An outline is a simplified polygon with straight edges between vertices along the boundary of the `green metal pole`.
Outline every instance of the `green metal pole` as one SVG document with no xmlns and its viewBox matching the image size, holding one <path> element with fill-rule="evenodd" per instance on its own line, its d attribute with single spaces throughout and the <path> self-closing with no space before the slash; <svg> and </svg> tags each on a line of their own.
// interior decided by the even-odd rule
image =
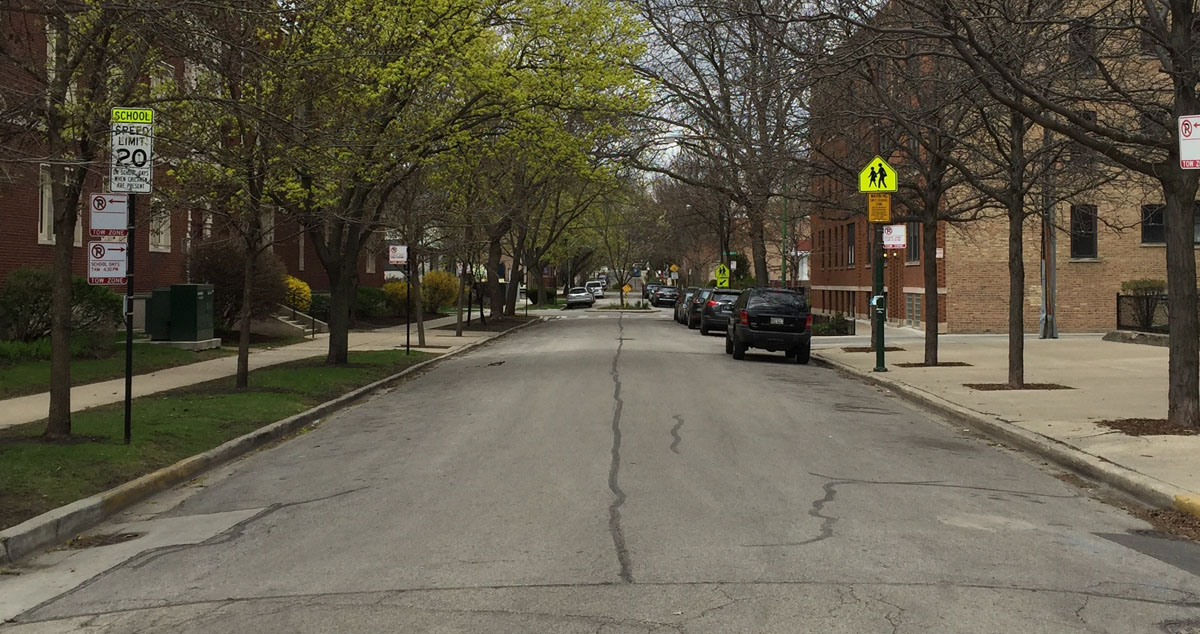
<svg viewBox="0 0 1200 634">
<path fill-rule="evenodd" d="M 885 318 L 885 304 L 883 300 L 884 284 L 884 252 L 882 244 L 883 224 L 873 224 L 870 229 L 876 234 L 874 253 L 873 288 L 873 298 L 874 302 L 872 342 L 876 352 L 876 363 L 875 372 L 886 372 L 884 328 Z"/>
</svg>

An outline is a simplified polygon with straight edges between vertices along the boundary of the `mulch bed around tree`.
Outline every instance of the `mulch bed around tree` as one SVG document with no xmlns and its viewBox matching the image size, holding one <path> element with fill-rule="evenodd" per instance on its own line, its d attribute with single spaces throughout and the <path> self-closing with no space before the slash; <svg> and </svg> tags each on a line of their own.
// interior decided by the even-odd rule
<svg viewBox="0 0 1200 634">
<path fill-rule="evenodd" d="M 927 364 L 922 362 L 918 363 L 914 362 L 902 363 L 893 364 L 899 367 L 909 368 L 920 367 L 972 367 L 972 364 L 954 361 L 950 361 L 948 362 L 939 362 L 936 364 Z"/>
<path fill-rule="evenodd" d="M 1192 428 L 1184 428 L 1171 425 L 1164 419 L 1131 418 L 1127 419 L 1120 419 L 1095 421 L 1095 424 L 1113 429 L 1132 436 L 1168 435 L 1185 436 L 1197 435 L 1200 431 Z"/>
<path fill-rule="evenodd" d="M 865 353 L 870 352 L 874 352 L 873 348 L 869 346 L 861 346 L 857 347 L 843 347 L 842 350 L 846 352 L 860 352 Z M 901 352 L 906 350 L 904 348 L 892 346 L 885 346 L 885 352 Z"/>
<path fill-rule="evenodd" d="M 501 332 L 513 327 L 529 321 L 536 321 L 541 319 L 540 317 L 532 316 L 527 317 L 519 314 L 497 318 L 488 317 L 486 327 L 480 321 L 477 314 L 473 317 L 469 326 L 467 325 L 465 315 L 463 321 L 464 331 L 473 332 Z M 456 331 L 456 324 L 452 324 L 435 329 L 439 331 Z"/>
<path fill-rule="evenodd" d="M 980 391 L 997 391 L 1020 390 L 1065 390 L 1074 389 L 1072 387 L 1051 383 L 1026 383 L 1023 387 L 1015 388 L 1007 383 L 968 383 L 963 386 Z"/>
</svg>

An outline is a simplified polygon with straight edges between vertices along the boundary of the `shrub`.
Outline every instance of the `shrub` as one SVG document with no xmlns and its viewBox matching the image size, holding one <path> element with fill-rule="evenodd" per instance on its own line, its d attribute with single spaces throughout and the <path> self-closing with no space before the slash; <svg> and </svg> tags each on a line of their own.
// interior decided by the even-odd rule
<svg viewBox="0 0 1200 634">
<path fill-rule="evenodd" d="M 329 293 L 314 293 L 311 297 L 311 304 L 308 313 L 320 320 L 328 321 L 330 311 L 331 297 Z"/>
<path fill-rule="evenodd" d="M 243 290 L 245 251 L 232 241 L 215 239 L 198 245 L 193 254 L 193 269 L 198 279 L 214 286 L 214 317 L 224 325 L 232 327 L 240 317 Z M 286 270 L 281 260 L 271 252 L 259 253 L 251 304 L 251 316 L 256 317 L 265 317 L 275 313 L 287 295 Z"/>
<path fill-rule="evenodd" d="M 386 301 L 386 305 L 391 314 L 398 316 L 407 316 L 406 296 L 408 285 L 406 281 L 392 281 L 384 284 L 382 289 L 385 294 Z"/>
<path fill-rule="evenodd" d="M 361 318 L 374 318 L 389 315 L 388 296 L 382 288 L 361 286 L 357 288 L 354 309 L 355 316 Z"/>
<path fill-rule="evenodd" d="M 1138 295 L 1158 295 L 1166 293 L 1167 284 L 1165 280 L 1151 279 L 1136 279 L 1121 282 L 1121 290 L 1127 294 Z"/>
<path fill-rule="evenodd" d="M 458 278 L 452 273 L 446 271 L 434 270 L 426 274 L 422 279 L 421 288 L 424 310 L 428 312 L 436 312 L 440 307 L 456 304 L 460 284 Z"/>
<path fill-rule="evenodd" d="M 301 311 L 308 311 L 312 305 L 313 298 L 310 286 L 303 281 L 295 277 L 289 275 L 285 277 L 285 283 L 287 288 L 285 296 L 285 302 L 289 305 Z"/>
<path fill-rule="evenodd" d="M 53 283 L 50 270 L 23 268 L 12 272 L 0 289 L 0 339 L 30 342 L 50 336 L 51 323 L 51 297 Z M 85 337 L 91 333 L 101 333 L 111 345 L 112 335 L 121 320 L 122 297 L 105 287 L 89 285 L 83 277 L 75 276 L 72 280 L 72 315 L 71 326 L 72 332 Z"/>
</svg>

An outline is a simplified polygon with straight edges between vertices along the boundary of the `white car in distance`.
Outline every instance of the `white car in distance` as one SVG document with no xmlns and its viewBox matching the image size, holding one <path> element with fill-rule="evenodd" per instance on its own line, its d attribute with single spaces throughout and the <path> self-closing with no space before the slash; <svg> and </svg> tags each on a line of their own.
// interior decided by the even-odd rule
<svg viewBox="0 0 1200 634">
<path fill-rule="evenodd" d="M 604 283 L 600 281 L 589 281 L 584 284 L 589 292 L 596 298 L 604 298 Z"/>
</svg>

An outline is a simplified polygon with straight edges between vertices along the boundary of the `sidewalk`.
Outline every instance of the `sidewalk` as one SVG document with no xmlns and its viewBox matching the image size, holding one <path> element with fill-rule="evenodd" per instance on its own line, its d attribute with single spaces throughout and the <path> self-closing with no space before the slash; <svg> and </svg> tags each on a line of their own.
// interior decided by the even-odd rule
<svg viewBox="0 0 1200 634">
<path fill-rule="evenodd" d="M 901 368 L 896 363 L 923 361 L 923 348 L 919 338 L 888 342 L 906 350 L 887 353 L 887 373 L 874 373 L 875 353 L 847 352 L 840 347 L 824 347 L 814 350 L 814 358 L 895 390 L 908 398 L 936 408 L 1056 461 L 1065 462 L 1094 476 L 1149 501 L 1193 510 L 1200 488 L 1200 436 L 1132 436 L 1098 425 L 1093 421 L 1129 418 L 1165 418 L 1167 414 L 1168 350 L 1162 347 L 1102 341 L 1099 334 L 1050 340 L 1025 339 L 1025 376 L 1027 383 L 1058 383 L 1074 389 L 1065 390 L 979 391 L 962 385 L 966 383 L 1002 383 L 1007 381 L 1007 343 L 1004 338 L 959 336 L 940 342 L 939 361 L 969 363 L 972 367 Z"/>
<path fill-rule="evenodd" d="M 134 376 L 133 397 L 138 397 L 223 378 L 236 374 L 237 356 L 230 356 Z M 328 349 L 328 334 L 322 334 L 305 342 L 273 349 L 251 350 L 249 367 L 253 370 L 307 358 L 324 356 Z M 437 353 L 446 353 L 479 340 L 494 337 L 495 333 L 465 331 L 462 337 L 455 337 L 453 330 L 439 331 L 433 329 L 455 323 L 455 316 L 425 321 L 427 347 L 418 347 L 415 324 L 411 336 L 413 350 Z M 49 404 L 49 392 L 0 401 L 0 429 L 46 419 Z M 112 380 L 73 387 L 71 393 L 72 412 L 124 401 L 124 378 Z M 348 348 L 352 351 L 403 349 L 405 342 L 405 326 L 361 332 L 350 332 Z"/>
</svg>

